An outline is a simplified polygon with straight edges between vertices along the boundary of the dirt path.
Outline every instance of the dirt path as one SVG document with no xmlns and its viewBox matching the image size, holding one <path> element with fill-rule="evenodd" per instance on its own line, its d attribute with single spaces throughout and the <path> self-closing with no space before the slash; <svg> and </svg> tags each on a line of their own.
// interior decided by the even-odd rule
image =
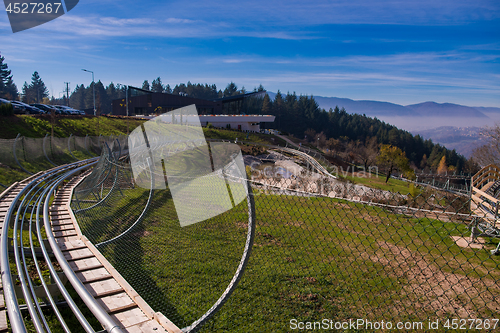
<svg viewBox="0 0 500 333">
<path fill-rule="evenodd" d="M 372 261 L 381 263 L 396 276 L 405 278 L 409 281 L 403 288 L 409 295 L 413 294 L 417 296 L 413 304 L 414 308 L 423 308 L 434 311 L 439 317 L 447 314 L 463 318 L 482 318 L 485 314 L 476 312 L 487 307 L 490 311 L 498 313 L 500 309 L 500 304 L 497 297 L 500 293 L 500 289 L 493 280 L 485 278 L 481 279 L 460 274 L 449 273 L 437 266 L 435 262 L 431 262 L 421 254 L 387 242 L 378 242 L 379 247 L 385 252 L 368 256 Z"/>
</svg>

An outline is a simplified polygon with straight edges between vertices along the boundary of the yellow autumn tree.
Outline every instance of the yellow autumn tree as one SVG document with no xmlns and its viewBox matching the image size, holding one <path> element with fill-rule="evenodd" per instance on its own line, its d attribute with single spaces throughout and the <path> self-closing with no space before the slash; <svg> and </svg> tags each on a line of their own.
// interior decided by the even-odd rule
<svg viewBox="0 0 500 333">
<path fill-rule="evenodd" d="M 376 160 L 379 166 L 384 167 L 387 171 L 386 178 L 385 182 L 387 183 L 389 180 L 393 171 L 397 169 L 401 172 L 407 175 L 408 179 L 409 178 L 413 177 L 413 170 L 411 170 L 409 165 L 409 161 L 405 153 L 400 148 L 390 145 L 382 145 L 380 150 L 379 155 Z"/>
<path fill-rule="evenodd" d="M 445 174 L 448 170 L 446 163 L 446 158 L 447 157 L 443 156 L 440 161 L 438 166 L 437 173 L 440 174 Z"/>
</svg>

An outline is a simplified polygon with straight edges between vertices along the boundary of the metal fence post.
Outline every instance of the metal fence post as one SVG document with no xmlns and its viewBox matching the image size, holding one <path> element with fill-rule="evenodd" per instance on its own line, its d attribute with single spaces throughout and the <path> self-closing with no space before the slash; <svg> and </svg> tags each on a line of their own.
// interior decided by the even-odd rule
<svg viewBox="0 0 500 333">
<path fill-rule="evenodd" d="M 72 133 L 71 133 L 68 139 L 68 149 L 71 156 L 77 161 L 79 161 L 79 159 L 74 156 L 71 150 L 70 144 L 71 136 L 72 138 Z"/>
<path fill-rule="evenodd" d="M 46 140 L 49 135 L 48 133 L 47 133 L 43 140 L 43 152 L 46 158 L 49 162 L 51 164 L 54 166 L 58 166 L 50 160 L 46 152 L 46 150 L 45 146 Z"/>
<path fill-rule="evenodd" d="M 20 136 L 20 134 L 19 132 L 13 144 L 13 155 L 16 162 L 23 171 L 31 175 L 33 175 L 33 173 L 25 169 L 20 163 L 17 158 L 16 151 L 16 147 L 17 141 Z"/>
<path fill-rule="evenodd" d="M 85 138 L 84 145 L 85 145 L 85 149 L 90 156 L 92 156 L 92 155 L 88 149 L 87 145 L 88 135 L 88 133 Z"/>
</svg>

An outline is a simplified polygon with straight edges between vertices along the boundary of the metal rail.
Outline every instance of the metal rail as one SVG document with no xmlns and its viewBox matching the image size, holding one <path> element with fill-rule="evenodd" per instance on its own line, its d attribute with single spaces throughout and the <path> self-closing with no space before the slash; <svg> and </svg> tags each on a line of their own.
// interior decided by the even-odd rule
<svg viewBox="0 0 500 333">
<path fill-rule="evenodd" d="M 65 258 L 56 241 L 50 226 L 49 211 L 49 200 L 46 200 L 44 205 L 43 214 L 44 225 L 48 240 L 52 248 L 54 254 L 59 263 L 60 266 L 68 279 L 81 298 L 100 323 L 101 323 L 108 333 L 117 333 L 122 332 L 122 330 L 102 307 L 96 302 L 94 298 L 79 279 L 69 265 Z M 67 172 L 58 180 L 51 187 L 46 196 L 48 199 L 53 194 L 55 190 L 64 180 L 89 167 L 89 165 L 86 165 Z M 81 318 L 75 313 L 80 321 Z"/>
<path fill-rule="evenodd" d="M 55 194 L 56 189 L 67 179 L 98 163 L 95 158 L 54 168 L 40 175 L 32 176 L 29 182 L 16 196 L 13 203 L 10 207 L 3 228 L 4 232 L 1 236 L 0 251 L 0 256 L 2 268 L 2 278 L 9 317 L 13 332 L 26 332 L 19 304 L 15 295 L 13 279 L 11 274 L 8 249 L 9 245 L 8 230 L 13 221 L 13 233 L 14 257 L 24 298 L 34 326 L 37 332 L 50 332 L 49 326 L 43 315 L 41 304 L 38 300 L 26 264 L 26 256 L 23 238 L 23 231 L 27 222 L 29 229 L 29 244 L 37 272 L 41 277 L 41 283 L 47 295 L 48 301 L 55 311 L 58 319 L 61 323 L 65 332 L 71 332 L 59 311 L 46 283 L 41 275 L 41 270 L 36 257 L 34 234 L 38 238 L 43 256 L 47 262 L 47 266 L 61 293 L 85 331 L 90 333 L 94 331 L 69 294 L 51 262 L 50 249 L 43 244 L 41 229 L 45 228 L 47 240 L 53 253 L 65 275 L 86 305 L 103 326 L 108 333 L 120 333 L 121 329 L 105 310 L 100 306 L 70 266 L 58 244 L 52 230 L 49 214 L 49 210 L 51 199 Z M 244 272 L 249 260 L 255 232 L 255 205 L 251 187 L 248 180 L 244 180 L 247 188 L 248 221 L 248 230 L 244 250 L 240 262 L 232 279 L 220 297 L 208 311 L 188 327 L 183 331 L 195 332 L 220 309 L 235 289 Z M 151 177 L 151 189 L 146 207 L 134 224 L 122 234 L 127 233 L 135 227 L 146 213 L 153 195 L 154 177 Z M 119 236 L 97 245 L 103 245 L 121 237 Z M 151 164 L 148 160 L 148 166 L 152 175 Z M 111 175 L 108 169 L 105 178 Z M 29 216 L 28 221 L 24 220 Z M 36 235 L 34 229 L 36 225 Z"/>
<path fill-rule="evenodd" d="M 3 224 L 0 247 L 0 256 L 4 296 L 12 331 L 23 333 L 27 331 L 23 319 L 15 291 L 15 284 L 12 277 L 9 256 L 9 245 L 8 230 L 13 219 L 13 235 L 14 261 L 16 265 L 22 292 L 36 332 L 51 332 L 44 317 L 26 266 L 26 254 L 24 250 L 23 233 L 25 218 L 29 214 L 30 245 L 31 251 L 42 285 L 53 308 L 66 333 L 71 331 L 60 314 L 45 282 L 36 257 L 33 235 L 33 223 L 36 222 L 37 235 L 42 252 L 52 276 L 68 304 L 86 332 L 93 333 L 93 329 L 79 309 L 64 286 L 51 262 L 50 255 L 42 240 L 40 211 L 43 203 L 43 221 L 52 251 L 70 282 L 88 307 L 109 333 L 117 333 L 122 331 L 108 314 L 95 300 L 76 276 L 65 259 L 56 242 L 50 226 L 50 221 L 48 215 L 50 199 L 57 187 L 66 179 L 97 163 L 97 157 L 83 162 L 78 162 L 52 169 L 40 175 L 32 176 L 28 184 L 20 190 L 9 207 Z"/>
<path fill-rule="evenodd" d="M 37 183 L 47 177 L 52 173 L 57 172 L 67 167 L 68 166 L 63 166 L 54 169 L 31 180 L 16 196 L 9 208 L 5 217 L 4 223 L 2 227 L 2 234 L 0 240 L 0 252 L 1 274 L 5 301 L 12 329 L 15 332 L 26 332 L 26 328 L 19 308 L 19 304 L 16 296 L 14 287 L 15 285 L 12 278 L 8 252 L 9 242 L 8 233 L 10 222 L 14 215 L 16 204 L 25 194 L 32 187 Z"/>
</svg>

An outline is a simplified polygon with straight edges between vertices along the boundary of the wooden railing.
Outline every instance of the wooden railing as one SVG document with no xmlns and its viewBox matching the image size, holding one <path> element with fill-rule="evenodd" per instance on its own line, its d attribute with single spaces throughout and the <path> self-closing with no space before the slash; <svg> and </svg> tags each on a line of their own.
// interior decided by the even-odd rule
<svg viewBox="0 0 500 333">
<path fill-rule="evenodd" d="M 499 200 L 494 193 L 487 193 L 490 188 L 496 183 L 500 182 L 500 168 L 495 165 L 491 164 L 478 171 L 471 179 L 471 211 L 480 216 L 491 220 L 495 223 L 498 218 Z"/>
</svg>

